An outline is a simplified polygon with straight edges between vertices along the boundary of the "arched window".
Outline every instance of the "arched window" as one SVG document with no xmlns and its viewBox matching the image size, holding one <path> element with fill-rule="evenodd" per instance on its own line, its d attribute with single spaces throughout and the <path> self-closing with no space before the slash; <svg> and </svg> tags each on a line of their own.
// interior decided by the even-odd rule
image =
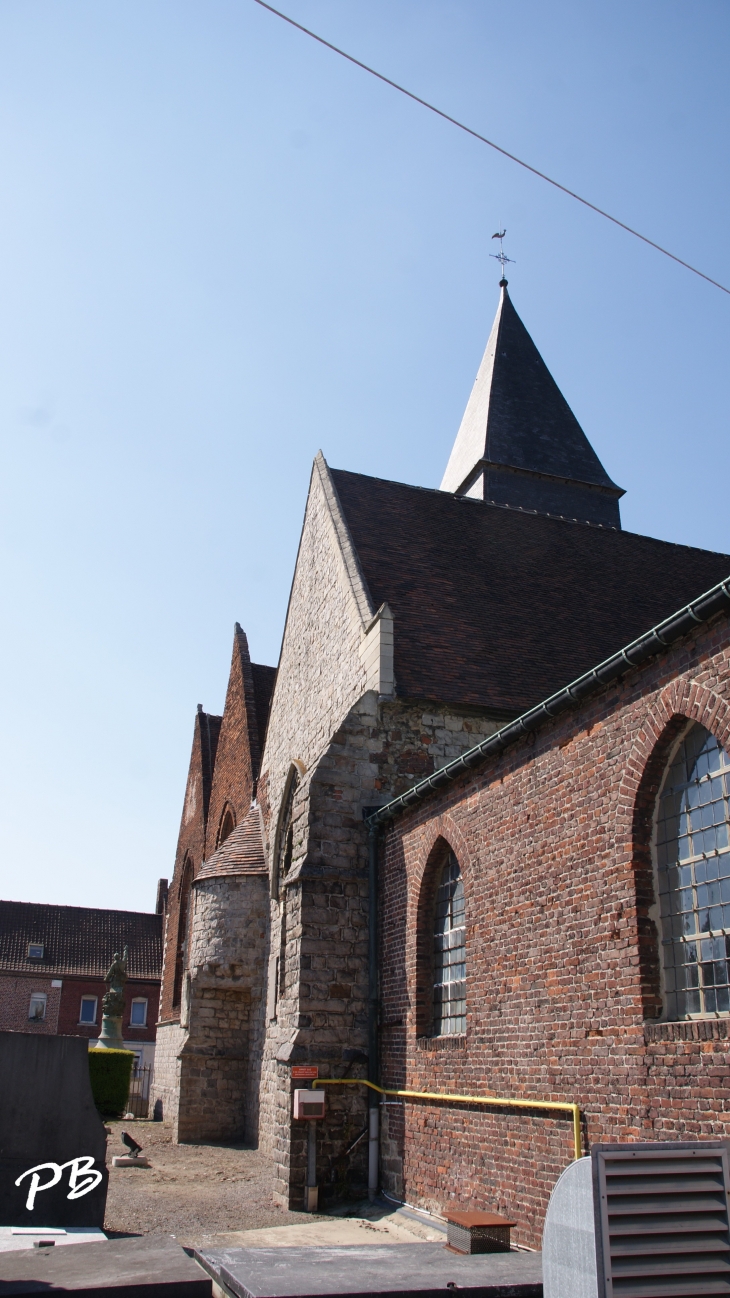
<svg viewBox="0 0 730 1298">
<path fill-rule="evenodd" d="M 292 768 L 281 809 L 277 841 L 279 877 L 283 879 L 291 867 L 293 851 L 293 813 L 295 797 L 299 783 L 299 775 L 296 768 Z"/>
<path fill-rule="evenodd" d="M 455 854 L 451 851 L 441 870 L 435 897 L 435 916 L 433 944 L 433 1036 L 462 1035 L 466 1032 L 466 973 L 465 908 L 463 882 Z"/>
<path fill-rule="evenodd" d="M 223 814 L 220 825 L 217 838 L 216 848 L 221 847 L 236 827 L 235 817 L 231 807 L 227 806 Z"/>
<path fill-rule="evenodd" d="M 193 875 L 193 863 L 190 857 L 186 857 L 183 865 L 178 892 L 178 920 L 174 982 L 173 989 L 173 1007 L 178 1008 L 181 1002 L 184 967 L 187 950 L 187 937 L 190 903 Z"/>
<path fill-rule="evenodd" d="M 664 974 L 665 1012 L 669 1020 L 730 1014 L 730 848 L 728 802 L 730 787 L 730 759 L 714 737 L 702 726 L 694 723 L 685 733 L 670 762 L 658 799 L 656 834 L 656 856 Z"/>
</svg>

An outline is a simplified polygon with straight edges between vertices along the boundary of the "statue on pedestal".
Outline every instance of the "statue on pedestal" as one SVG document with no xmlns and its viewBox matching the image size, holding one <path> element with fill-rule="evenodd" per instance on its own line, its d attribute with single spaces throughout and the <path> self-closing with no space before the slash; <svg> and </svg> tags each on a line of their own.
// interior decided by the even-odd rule
<svg viewBox="0 0 730 1298">
<path fill-rule="evenodd" d="M 102 1024 L 101 1033 L 96 1044 L 97 1048 L 123 1049 L 122 1024 L 124 1009 L 124 989 L 127 979 L 128 948 L 125 944 L 123 955 L 115 953 L 109 970 L 105 978 L 107 989 L 102 1001 Z"/>
</svg>

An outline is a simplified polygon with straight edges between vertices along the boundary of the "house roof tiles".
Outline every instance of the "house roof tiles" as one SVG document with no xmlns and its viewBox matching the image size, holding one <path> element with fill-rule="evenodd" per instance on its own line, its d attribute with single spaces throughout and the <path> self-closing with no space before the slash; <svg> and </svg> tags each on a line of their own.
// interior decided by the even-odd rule
<svg viewBox="0 0 730 1298">
<path fill-rule="evenodd" d="M 163 916 L 158 914 L 7 901 L 0 901 L 0 970 L 43 973 L 47 975 L 104 976 L 110 967 L 114 953 L 122 951 L 126 944 L 129 949 L 128 975 L 133 979 L 157 980 L 161 978 Z M 43 945 L 43 958 L 28 959 L 28 948 L 30 943 Z"/>
</svg>

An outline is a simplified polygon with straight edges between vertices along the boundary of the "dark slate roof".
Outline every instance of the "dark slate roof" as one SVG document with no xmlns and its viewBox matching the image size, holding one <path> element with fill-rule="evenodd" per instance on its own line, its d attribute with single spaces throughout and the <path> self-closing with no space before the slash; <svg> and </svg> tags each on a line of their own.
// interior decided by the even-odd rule
<svg viewBox="0 0 730 1298">
<path fill-rule="evenodd" d="M 259 751 L 263 752 L 266 729 L 276 676 L 277 669 L 273 667 L 252 663 L 251 666 L 259 741 Z"/>
<path fill-rule="evenodd" d="M 243 821 L 234 829 L 221 846 L 202 865 L 195 879 L 195 883 L 205 879 L 235 875 L 266 874 L 267 870 L 264 854 L 261 827 L 260 814 L 257 806 L 252 806 Z"/>
<path fill-rule="evenodd" d="M 485 458 L 492 463 L 604 487 L 620 492 L 608 475 L 556 383 L 513 305 L 505 287 L 503 297 L 492 379 Z"/>
<path fill-rule="evenodd" d="M 610 479 L 568 405 L 511 302 L 503 280 L 501 299 L 489 339 L 441 484 L 442 489 L 533 511 L 621 527 L 618 498 L 624 494 Z"/>
<path fill-rule="evenodd" d="M 668 543 L 621 531 L 500 507 L 486 502 L 335 470 L 331 472 L 375 607 L 387 601 L 394 615 L 396 689 L 401 697 L 483 707 L 498 716 L 514 716 L 558 690 L 730 574 L 730 556 Z"/>
<path fill-rule="evenodd" d="M 110 967 L 114 953 L 122 951 L 125 944 L 129 947 L 129 977 L 138 979 L 159 980 L 161 976 L 163 915 L 157 914 L 6 901 L 0 901 L 0 969 L 15 972 L 41 972 L 48 976 L 104 976 Z M 28 943 L 43 943 L 44 959 L 28 959 Z"/>
</svg>

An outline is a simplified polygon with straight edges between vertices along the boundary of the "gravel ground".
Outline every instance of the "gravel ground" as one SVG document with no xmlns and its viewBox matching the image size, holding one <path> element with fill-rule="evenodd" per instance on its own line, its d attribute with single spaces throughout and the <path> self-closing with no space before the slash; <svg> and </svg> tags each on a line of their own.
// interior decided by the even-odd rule
<svg viewBox="0 0 730 1298">
<path fill-rule="evenodd" d="M 239 1143 L 174 1145 L 169 1124 L 136 1120 L 108 1123 L 112 1132 L 108 1139 L 107 1154 L 110 1175 L 104 1231 L 113 1234 L 171 1234 L 185 1243 L 216 1233 L 313 1222 L 313 1215 L 288 1211 L 273 1204 L 273 1177 L 270 1162 L 257 1151 Z M 119 1134 L 126 1127 L 151 1161 L 151 1168 L 112 1168 L 112 1156 L 127 1153 Z"/>
</svg>

